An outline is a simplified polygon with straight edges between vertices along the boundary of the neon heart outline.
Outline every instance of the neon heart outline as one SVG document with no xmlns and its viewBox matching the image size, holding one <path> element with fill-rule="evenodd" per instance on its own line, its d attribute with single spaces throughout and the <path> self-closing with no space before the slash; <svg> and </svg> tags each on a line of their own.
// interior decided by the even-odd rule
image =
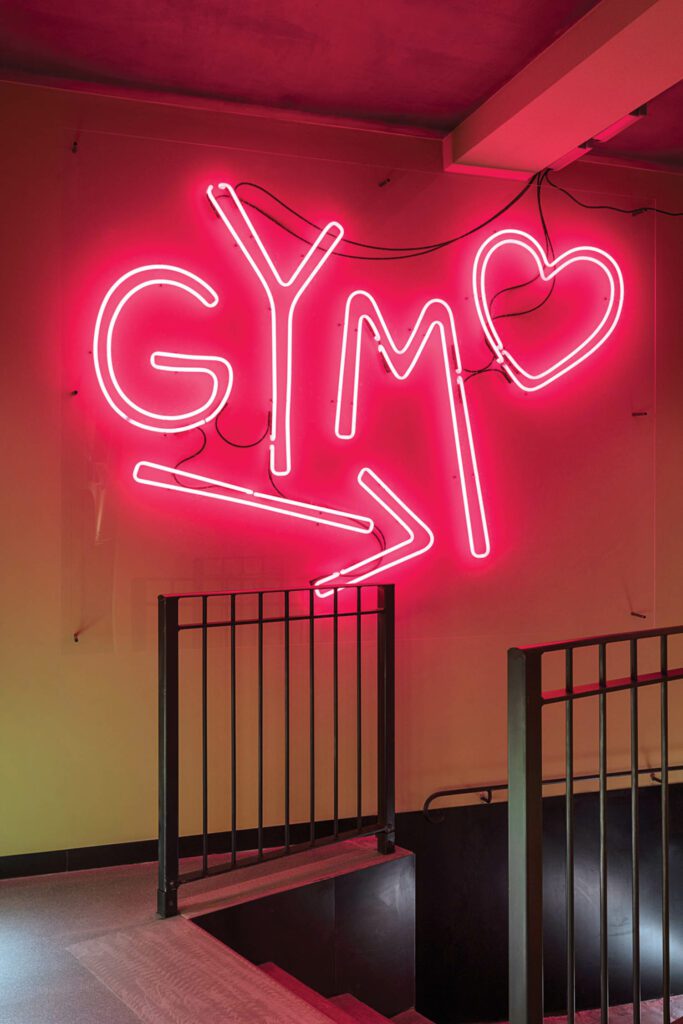
<svg viewBox="0 0 683 1024">
<path fill-rule="evenodd" d="M 624 300 L 624 284 L 622 272 L 616 260 L 604 250 L 591 246 L 573 247 L 550 262 L 537 239 L 526 232 L 515 229 L 504 229 L 489 236 L 479 248 L 473 263 L 473 291 L 478 317 L 497 362 L 503 365 L 511 380 L 523 391 L 532 392 L 544 388 L 592 355 L 612 334 L 620 318 Z M 485 278 L 489 261 L 496 251 L 506 244 L 519 245 L 531 254 L 535 260 L 542 280 L 548 282 L 573 263 L 589 262 L 599 267 L 608 277 L 610 292 L 607 311 L 594 331 L 568 354 L 547 369 L 537 374 L 528 372 L 505 347 L 499 336 L 489 309 L 485 286 Z"/>
</svg>

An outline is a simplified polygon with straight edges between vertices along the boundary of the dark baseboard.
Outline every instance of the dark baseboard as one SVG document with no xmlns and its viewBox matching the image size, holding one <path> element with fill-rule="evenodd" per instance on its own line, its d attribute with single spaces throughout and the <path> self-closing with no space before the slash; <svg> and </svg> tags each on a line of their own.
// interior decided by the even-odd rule
<svg viewBox="0 0 683 1024">
<path fill-rule="evenodd" d="M 157 860 L 157 841 L 153 839 L 139 841 L 6 856 L 0 857 L 0 879 L 4 879 L 151 862 Z M 180 838 L 180 857 L 200 856 L 202 852 L 202 835 L 191 835 Z M 257 828 L 238 830 L 236 847 L 239 852 L 257 849 L 258 843 Z M 226 853 L 230 847 L 230 832 L 219 832 L 208 835 L 209 854 Z M 263 829 L 263 842 L 265 847 L 276 847 L 284 844 L 284 826 L 268 826 Z M 307 842 L 310 834 L 308 822 L 290 825 L 290 842 L 294 845 Z M 331 836 L 333 831 L 333 821 L 316 822 L 315 830 L 316 838 L 322 839 Z M 340 819 L 339 825 L 340 831 L 352 830 L 357 823 L 355 819 Z M 375 819 L 367 816 L 362 823 L 364 827 L 372 824 Z"/>
</svg>

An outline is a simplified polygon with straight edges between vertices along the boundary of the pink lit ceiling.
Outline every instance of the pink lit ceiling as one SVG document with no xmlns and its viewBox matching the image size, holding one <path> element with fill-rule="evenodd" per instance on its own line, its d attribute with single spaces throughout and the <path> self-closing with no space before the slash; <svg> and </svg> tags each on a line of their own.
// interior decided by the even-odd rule
<svg viewBox="0 0 683 1024">
<path fill-rule="evenodd" d="M 342 0 L 195 0 L 109 0 L 105 4 L 84 0 L 23 0 L 3 4 L 0 67 L 6 74 L 21 73 L 222 99 L 227 101 L 434 130 L 441 134 L 454 128 L 566 30 L 596 6 L 598 0 Z M 648 117 L 599 149 L 608 156 L 672 165 L 683 163 L 683 86 L 678 85 L 651 103 Z"/>
<path fill-rule="evenodd" d="M 304 0 L 109 0 L 103 3 L 83 0 L 23 0 L 3 5 L 0 62 L 5 68 L 40 74 L 155 89 L 343 117 L 385 121 L 448 131 L 593 6 L 598 0 Z"/>
<path fill-rule="evenodd" d="M 607 143 L 600 146 L 595 150 L 595 155 L 603 155 L 626 160 L 646 160 L 664 165 L 683 166 L 683 81 L 659 96 L 648 105 L 648 114 Z"/>
</svg>

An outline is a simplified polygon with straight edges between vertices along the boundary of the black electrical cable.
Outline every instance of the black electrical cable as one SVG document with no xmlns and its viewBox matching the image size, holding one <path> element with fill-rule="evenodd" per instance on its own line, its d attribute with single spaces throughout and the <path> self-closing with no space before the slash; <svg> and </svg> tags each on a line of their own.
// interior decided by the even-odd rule
<svg viewBox="0 0 683 1024">
<path fill-rule="evenodd" d="M 341 253 L 335 250 L 331 255 L 337 258 L 364 261 L 396 261 L 425 255 L 438 250 L 443 246 L 439 245 L 432 248 L 427 248 L 416 251 L 411 251 L 403 255 L 381 256 L 365 256 Z M 276 218 L 257 205 L 245 200 L 241 205 L 251 208 L 273 223 L 294 238 L 309 246 L 313 243 L 308 239 L 289 228 Z M 218 198 L 226 198 L 222 196 Z"/>
<path fill-rule="evenodd" d="M 503 376 L 505 380 L 509 383 L 509 379 L 508 375 L 502 367 L 492 365 L 498 360 L 494 353 L 489 361 L 489 362 L 479 369 L 471 370 L 464 369 L 465 375 L 463 379 L 464 383 L 475 377 L 483 375 L 487 373 L 497 373 Z"/>
<path fill-rule="evenodd" d="M 197 428 L 202 436 L 202 442 L 200 447 L 194 452 L 186 456 L 177 462 L 174 468 L 177 470 L 182 465 L 198 457 L 204 450 L 207 444 L 207 439 L 205 431 L 200 427 Z M 200 490 L 213 488 L 216 484 L 211 484 L 199 486 L 195 485 L 190 485 L 181 480 L 174 474 L 174 479 L 180 486 L 192 486 L 192 489 Z"/>
<path fill-rule="evenodd" d="M 393 247 L 375 246 L 350 240 L 345 240 L 348 245 L 392 253 L 399 253 L 399 255 L 375 256 L 364 256 L 333 251 L 331 255 L 335 257 L 363 261 L 394 261 L 414 258 L 435 252 L 466 238 L 487 226 L 514 206 L 527 192 L 537 179 L 539 175 L 533 175 L 520 191 L 507 203 L 488 218 L 460 234 L 438 242 L 412 247 Z M 310 241 L 287 226 L 257 205 L 246 200 L 240 202 L 256 211 L 296 239 L 310 245 Z M 272 193 L 260 186 L 250 182 L 243 182 L 238 187 L 251 186 L 264 192 L 289 212 L 316 230 L 321 231 L 320 227 L 286 204 Z M 224 194 L 219 199 L 227 198 Z"/>
<path fill-rule="evenodd" d="M 543 209 L 542 198 L 542 187 L 549 171 L 545 170 L 537 178 L 537 207 L 545 241 L 546 253 L 552 260 L 554 256 L 554 248 Z M 526 315 L 535 312 L 545 305 L 553 293 L 557 279 L 553 278 L 548 291 L 542 300 L 535 305 L 526 309 L 499 314 L 493 318 L 494 320 L 508 318 L 513 318 Z M 494 299 L 499 295 L 519 287 L 523 287 L 534 282 L 541 276 L 538 272 L 534 277 L 524 284 L 510 287 L 497 293 Z"/>
<path fill-rule="evenodd" d="M 385 537 L 382 531 L 379 527 L 375 525 L 372 532 L 373 535 L 378 542 L 379 545 L 382 550 L 386 550 L 386 542 Z"/>
<path fill-rule="evenodd" d="M 372 533 L 382 550 L 386 550 L 386 543 L 384 535 L 379 527 L 374 526 Z M 271 469 L 269 464 L 268 469 L 268 474 L 271 485 L 278 495 L 285 500 L 289 500 L 276 483 L 273 477 Z M 307 504 L 313 504 L 310 500 Z M 303 500 L 300 498 L 296 500 Z"/>
<path fill-rule="evenodd" d="M 271 469 L 270 464 L 268 464 L 268 468 L 267 470 L 269 479 L 272 486 L 276 493 L 285 500 L 289 500 L 286 496 L 280 489 L 273 478 L 272 470 Z"/>
<path fill-rule="evenodd" d="M 440 249 L 464 238 L 486 226 L 513 206 L 529 189 L 538 175 L 533 175 L 518 194 L 506 205 L 486 220 L 460 235 L 434 243 L 428 243 L 421 245 L 398 247 L 375 245 L 356 241 L 347 238 L 343 239 L 344 243 L 351 246 L 377 251 L 401 253 L 428 253 Z M 240 182 L 235 188 L 235 192 L 241 187 L 251 187 L 266 195 L 283 208 L 316 230 L 321 231 L 321 227 L 287 204 L 269 190 L 262 186 L 252 182 Z M 263 212 L 256 204 L 248 203 L 251 207 Z M 306 241 L 297 235 L 299 240 Z"/>
<path fill-rule="evenodd" d="M 683 216 L 683 211 L 672 211 L 650 206 L 645 206 L 630 208 L 623 208 L 608 204 L 593 204 L 587 203 L 579 199 L 568 190 L 555 182 L 550 177 L 549 170 L 544 171 L 544 180 L 554 189 L 562 193 L 578 206 L 586 209 L 605 210 L 613 212 L 635 216 L 645 213 L 651 213 L 671 217 L 678 217 Z"/>
<path fill-rule="evenodd" d="M 231 440 L 224 435 L 219 427 L 218 416 L 214 419 L 214 427 L 216 432 L 222 441 L 232 447 L 242 449 L 249 449 L 257 446 L 263 442 L 269 433 L 271 426 L 271 417 L 269 412 L 266 427 L 264 433 L 255 441 L 248 443 L 239 443 Z"/>
<path fill-rule="evenodd" d="M 553 259 L 555 254 L 553 245 L 543 209 L 542 196 L 542 185 L 546 182 L 549 172 L 547 168 L 538 176 L 537 183 L 537 206 L 546 242 L 546 251 Z"/>
<path fill-rule="evenodd" d="M 241 188 L 252 188 L 264 194 L 288 212 L 317 231 L 322 231 L 321 227 L 287 204 L 271 191 L 256 183 L 247 181 L 238 183 L 235 187 L 235 193 Z M 397 247 L 391 247 L 359 242 L 344 238 L 345 244 L 366 249 L 387 252 L 411 252 L 417 250 L 430 250 L 439 243 L 431 243 L 417 246 Z M 242 203 L 262 212 L 259 207 L 246 200 L 241 200 Z M 305 241 L 302 237 L 300 240 Z"/>
<path fill-rule="evenodd" d="M 200 427 L 197 428 L 202 436 L 202 442 L 200 448 L 191 454 L 183 458 L 177 462 L 174 468 L 177 469 L 183 464 L 193 459 L 203 452 L 207 443 L 207 439 L 205 431 Z"/>
<path fill-rule="evenodd" d="M 539 176 L 537 182 L 537 207 L 545 242 L 546 254 L 552 259 L 554 255 L 554 248 L 544 213 L 542 201 L 542 187 L 547 171 L 543 171 Z M 552 279 L 550 288 L 544 298 L 536 305 L 526 309 L 499 314 L 491 318 L 495 320 L 522 316 L 540 309 L 548 300 L 552 294 L 555 286 L 555 278 Z M 532 278 L 517 285 L 509 286 L 498 291 L 493 297 L 489 305 L 491 309 L 494 302 L 502 294 L 528 286 L 539 279 L 541 273 L 536 273 Z"/>
<path fill-rule="evenodd" d="M 547 169 L 536 176 L 536 193 L 537 207 L 545 242 L 546 252 L 552 259 L 554 255 L 554 248 L 545 216 L 542 199 L 542 187 L 547 176 Z M 548 291 L 542 300 L 532 307 L 521 310 L 492 315 L 493 320 L 523 316 L 534 312 L 541 308 L 549 299 L 554 291 L 555 279 L 553 278 Z M 503 368 L 492 366 L 497 357 L 495 351 L 488 363 L 483 367 L 477 370 L 464 370 L 467 375 L 464 379 L 465 383 L 472 378 L 490 372 L 500 373 L 509 384 L 510 378 Z M 539 279 L 541 273 L 537 273 L 531 278 L 518 284 L 504 287 L 494 294 L 489 303 L 489 308 L 492 312 L 494 304 L 501 295 L 526 287 Z"/>
</svg>

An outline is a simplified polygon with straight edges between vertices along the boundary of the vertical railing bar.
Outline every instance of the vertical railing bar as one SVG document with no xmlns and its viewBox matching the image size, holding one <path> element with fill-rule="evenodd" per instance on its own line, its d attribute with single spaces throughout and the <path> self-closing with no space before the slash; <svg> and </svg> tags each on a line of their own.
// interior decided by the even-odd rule
<svg viewBox="0 0 683 1024">
<path fill-rule="evenodd" d="M 235 631 L 236 611 L 236 596 L 233 592 L 230 596 L 230 617 L 231 621 L 230 636 L 230 704 L 231 756 L 231 838 L 230 849 L 232 866 L 236 866 L 237 858 L 237 738 L 236 715 L 236 635 Z"/>
<path fill-rule="evenodd" d="M 362 589 L 359 585 L 356 590 L 356 727 L 357 748 L 356 755 L 356 781 L 357 827 L 359 831 L 362 827 L 362 618 L 361 614 L 362 606 Z"/>
<path fill-rule="evenodd" d="M 177 914 L 177 896 L 179 869 L 179 817 L 178 776 L 179 742 L 178 617 L 178 598 L 160 595 L 158 599 L 159 729 L 158 767 L 159 771 L 159 835 L 157 913 L 164 918 Z"/>
<path fill-rule="evenodd" d="M 338 589 L 335 588 L 333 598 L 333 836 L 337 836 L 339 832 L 339 709 L 338 705 L 339 695 L 339 644 Z"/>
<path fill-rule="evenodd" d="M 575 918 L 574 895 L 574 718 L 573 700 L 567 700 L 565 713 L 566 717 L 565 753 L 566 763 L 565 775 L 566 781 L 565 815 L 566 814 L 566 906 L 567 984 L 567 1024 L 574 1024 L 575 1014 Z M 574 681 L 573 648 L 567 648 L 565 654 L 565 687 L 568 695 L 573 692 Z"/>
<path fill-rule="evenodd" d="M 314 602 L 315 592 L 312 588 L 309 593 L 309 733 L 309 841 L 312 846 L 315 842 L 315 607 Z"/>
<path fill-rule="evenodd" d="M 263 822 L 264 818 L 263 805 L 264 783 L 264 737 L 263 732 L 264 698 L 263 689 L 264 685 L 263 668 L 263 594 L 261 590 L 258 594 L 258 815 L 257 838 L 257 850 L 259 859 L 263 857 Z"/>
<path fill-rule="evenodd" d="M 601 1024 L 608 1024 L 609 1014 L 609 975 L 608 952 L 608 873 L 607 850 L 607 683 L 606 648 L 605 643 L 599 643 L 599 829 L 599 876 L 600 898 L 600 992 Z"/>
<path fill-rule="evenodd" d="M 543 884 L 542 731 L 542 672 L 540 651 L 513 649 L 508 650 L 508 837 L 509 975 L 509 1024 L 543 1024 Z"/>
<path fill-rule="evenodd" d="M 285 733 L 284 756 L 284 786 L 285 848 L 289 851 L 290 843 L 290 592 L 285 590 L 284 597 L 284 727 Z"/>
<path fill-rule="evenodd" d="M 662 1015 L 664 1024 L 669 1024 L 671 1017 L 670 944 L 670 895 L 669 850 L 670 833 L 669 822 L 669 719 L 668 682 L 664 681 L 660 686 L 661 706 L 661 813 L 662 871 L 662 992 L 663 1008 Z M 660 674 L 665 677 L 668 672 L 668 638 L 665 633 L 660 639 Z"/>
<path fill-rule="evenodd" d="M 632 865 L 632 970 L 633 992 L 633 1024 L 640 1024 L 641 977 L 640 966 L 640 901 L 639 868 L 639 778 L 638 689 L 634 684 L 631 689 L 630 715 L 631 733 L 631 843 Z M 638 662 L 637 639 L 630 639 L 630 680 L 635 684 L 638 674 Z"/>
<path fill-rule="evenodd" d="M 378 823 L 383 829 L 378 835 L 378 851 L 384 854 L 391 854 L 395 847 L 395 595 L 394 584 L 378 587 L 377 637 L 377 777 Z"/>
<path fill-rule="evenodd" d="M 201 642 L 202 658 L 201 681 L 202 721 L 202 870 L 205 876 L 208 869 L 208 645 L 208 632 L 207 628 L 208 614 L 208 595 L 202 595 Z"/>
</svg>

